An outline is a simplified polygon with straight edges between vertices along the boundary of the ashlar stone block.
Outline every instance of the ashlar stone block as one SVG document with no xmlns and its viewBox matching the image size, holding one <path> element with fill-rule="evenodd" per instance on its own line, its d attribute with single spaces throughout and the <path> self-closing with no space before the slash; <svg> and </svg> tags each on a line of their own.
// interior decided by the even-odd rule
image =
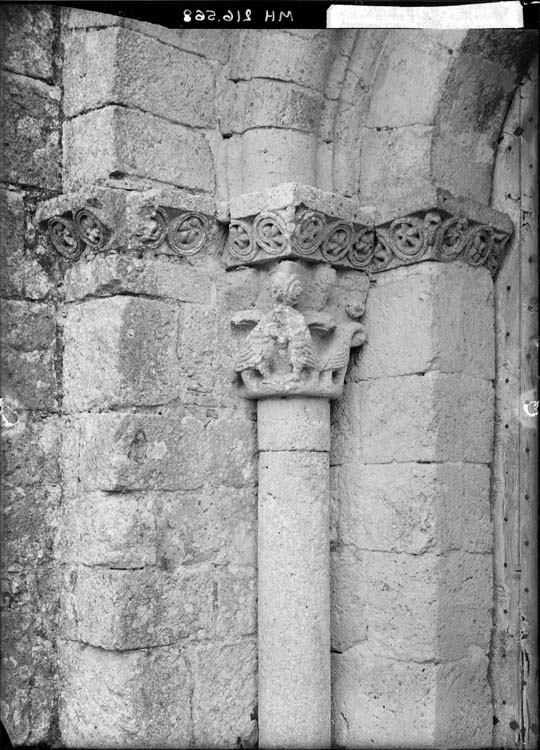
<svg viewBox="0 0 540 750">
<path fill-rule="evenodd" d="M 454 661 L 466 657 L 469 647 L 477 647 L 487 654 L 491 630 L 491 611 L 493 604 L 492 581 L 492 560 L 490 555 L 450 552 L 442 556 L 429 553 L 414 555 L 370 551 L 362 553 L 365 564 L 367 591 L 367 622 L 369 630 L 369 644 L 373 654 L 411 661 Z"/>
<path fill-rule="evenodd" d="M 352 381 L 431 371 L 460 372 L 487 379 L 494 378 L 494 311 L 493 282 L 486 268 L 475 268 L 457 264 L 428 262 L 389 271 L 378 276 L 376 284 L 370 289 L 366 307 L 365 320 L 369 335 L 347 377 Z"/>
<path fill-rule="evenodd" d="M 245 639 L 238 643 L 226 644 L 220 642 L 190 646 L 186 652 L 190 663 L 194 680 L 193 703 L 194 738 L 196 747 L 215 748 L 232 747 L 241 740 L 248 747 L 256 742 L 256 719 L 257 687 L 256 683 L 257 655 L 256 645 L 252 639 Z"/>
<path fill-rule="evenodd" d="M 62 609 L 63 618 L 61 632 L 67 638 L 91 644 L 110 651 L 120 651 L 168 645 L 189 637 L 208 638 L 214 634 L 214 585 L 210 568 L 181 570 L 173 574 L 154 568 L 128 570 L 81 566 L 65 569 Z"/>
<path fill-rule="evenodd" d="M 138 490 L 193 490 L 202 486 L 207 472 L 206 451 L 200 449 L 204 444 L 204 428 L 202 422 L 192 416 L 161 416 L 157 414 L 132 414 L 110 413 L 83 416 L 74 423 L 75 435 L 67 435 L 68 443 L 79 441 L 79 459 L 78 470 L 79 490 L 127 491 Z"/>
<path fill-rule="evenodd" d="M 459 747 L 482 748 L 491 746 L 492 717 L 491 698 L 487 678 L 488 658 L 474 648 L 461 660 L 447 664 L 403 662 L 378 655 L 374 658 L 368 642 L 357 645 L 342 654 L 333 654 L 333 740 L 335 744 L 347 747 L 402 748 L 452 748 Z"/>
<path fill-rule="evenodd" d="M 68 410 L 79 411 L 96 408 L 135 404 L 139 405 L 160 404 L 175 395 L 171 378 L 175 377 L 176 356 L 175 351 L 178 321 L 178 312 L 176 304 L 127 296 L 116 297 L 92 300 L 68 307 L 64 331 L 64 373 L 65 405 Z"/>
<path fill-rule="evenodd" d="M 72 117 L 82 112 L 112 104 L 141 109 L 191 127 L 210 127 L 213 123 L 214 93 L 214 72 L 209 63 L 200 56 L 191 54 L 151 37 L 120 26 L 112 26 L 94 30 L 74 31 L 66 37 L 66 62 L 64 68 L 64 108 L 67 116 Z"/>
<path fill-rule="evenodd" d="M 490 471 L 488 465 L 467 463 L 406 463 L 362 464 L 354 462 L 334 468 L 334 492 L 338 509 L 338 539 L 341 544 L 352 545 L 359 549 L 420 554 L 428 551 L 439 552 L 461 549 L 470 552 L 490 552 L 493 542 L 493 533 L 490 516 Z"/>
<path fill-rule="evenodd" d="M 353 461 L 377 463 L 421 461 L 486 463 L 491 462 L 494 418 L 493 405 L 493 386 L 490 381 L 466 375 L 429 372 L 424 375 L 414 375 L 384 378 L 346 385 L 343 396 L 334 407 L 331 463 L 338 464 Z"/>
<path fill-rule="evenodd" d="M 187 747 L 190 743 L 192 728 L 190 701 L 192 682 L 189 665 L 181 649 L 175 646 L 122 652 L 105 650 L 82 643 L 59 640 L 59 650 L 61 667 L 60 686 L 62 698 L 60 717 L 60 730 L 63 743 L 69 747 L 108 748 L 170 748 Z"/>
<path fill-rule="evenodd" d="M 100 180 L 106 180 L 115 176 L 129 176 L 158 181 L 185 188 L 210 192 L 214 187 L 214 168 L 209 144 L 202 133 L 144 112 L 131 109 L 107 105 L 101 109 L 81 115 L 64 124 L 63 140 L 64 146 L 64 188 L 68 191 L 81 189 Z"/>
</svg>

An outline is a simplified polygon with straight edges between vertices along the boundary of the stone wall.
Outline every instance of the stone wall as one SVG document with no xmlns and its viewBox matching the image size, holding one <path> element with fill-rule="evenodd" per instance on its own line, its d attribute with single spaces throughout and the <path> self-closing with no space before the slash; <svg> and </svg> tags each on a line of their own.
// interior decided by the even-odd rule
<svg viewBox="0 0 540 750">
<path fill-rule="evenodd" d="M 59 314 L 59 274 L 48 253 L 39 253 L 30 218 L 37 202 L 61 191 L 61 125 L 62 91 L 59 14 L 48 6 L 4 5 L 1 10 L 3 148 L 0 191 L 2 222 L 2 269 L 1 292 L 2 332 L 2 392 L 4 411 L 2 436 L 2 719 L 14 744 L 27 745 L 51 742 L 56 736 L 56 632 L 59 596 L 54 563 L 54 542 L 63 492 L 58 460 L 62 416 L 62 320 Z"/>
<path fill-rule="evenodd" d="M 244 203 L 270 209 L 267 188 L 294 181 L 360 202 L 369 236 L 388 238 L 392 219 L 411 215 L 413 228 L 434 209 L 451 217 L 445 189 L 481 203 L 452 203 L 473 222 L 505 229 L 488 209 L 495 150 L 506 107 L 532 53 L 528 34 L 367 30 L 214 31 L 170 29 L 94 12 L 4 5 L 2 91 L 7 103 L 2 191 L 5 250 L 2 290 L 3 390 L 5 417 L 3 467 L 3 720 L 15 745 L 59 742 L 70 747 L 250 747 L 257 742 L 257 456 L 255 404 L 241 398 L 233 371 L 238 342 L 229 319 L 269 298 L 266 271 L 236 264 L 225 270 L 222 257 L 231 216 L 241 225 L 242 193 L 261 190 Z M 365 320 L 368 342 L 349 367 L 344 394 L 333 407 L 331 466 L 333 725 L 336 746 L 388 746 L 400 742 L 427 747 L 490 746 L 493 705 L 487 677 L 493 596 L 489 469 L 493 453 L 494 343 L 493 268 L 424 260 L 372 273 Z M 365 272 L 342 272 L 352 289 L 367 289 Z M 384 243 L 373 244 L 373 264 L 379 263 Z"/>
</svg>

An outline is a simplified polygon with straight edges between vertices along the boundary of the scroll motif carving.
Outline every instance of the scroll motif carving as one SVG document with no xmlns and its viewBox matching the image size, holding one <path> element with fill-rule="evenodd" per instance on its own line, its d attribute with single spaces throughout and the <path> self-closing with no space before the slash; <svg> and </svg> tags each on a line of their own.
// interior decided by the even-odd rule
<svg viewBox="0 0 540 750">
<path fill-rule="evenodd" d="M 378 242 L 386 247 L 385 259 L 377 264 L 376 257 L 371 270 L 376 272 L 388 268 L 423 260 L 436 260 L 447 262 L 458 260 L 473 266 L 486 266 L 493 275 L 498 268 L 506 244 L 510 237 L 510 233 L 497 231 L 489 225 L 476 223 L 463 216 L 449 216 L 443 212 L 429 211 L 422 215 L 415 215 L 396 219 L 388 225 L 377 227 L 375 232 Z"/>
<path fill-rule="evenodd" d="M 297 262 L 282 261 L 273 272 L 271 279 L 271 296 L 274 304 L 269 311 L 247 310 L 238 312 L 232 319 L 232 326 L 251 328 L 236 357 L 235 369 L 240 375 L 247 398 L 294 395 L 321 396 L 337 398 L 342 390 L 351 347 L 364 343 L 366 337 L 364 326 L 358 321 L 364 311 L 363 302 L 347 305 L 340 315 L 317 311 L 300 311 L 296 309 L 304 290 Z"/>
<path fill-rule="evenodd" d="M 296 207 L 263 212 L 257 215 L 231 221 L 226 260 L 229 266 L 253 263 L 262 263 L 281 258 L 295 258 L 328 263 L 336 267 L 355 268 L 374 273 L 399 266 L 426 260 L 435 260 L 446 262 L 457 260 L 473 266 L 486 266 L 494 274 L 498 267 L 511 232 L 501 232 L 487 224 L 482 224 L 460 215 L 454 216 L 442 210 L 431 210 L 400 217 L 379 226 L 367 226 L 336 218 L 301 205 Z"/>
<path fill-rule="evenodd" d="M 144 204 L 137 212 L 120 245 L 153 250 L 164 245 L 181 257 L 190 256 L 199 252 L 211 238 L 211 224 L 206 216 L 197 212 L 180 212 Z M 112 232 L 87 206 L 78 210 L 68 211 L 61 215 L 51 217 L 43 224 L 50 243 L 59 255 L 68 260 L 76 260 L 85 252 L 102 252 L 108 245 Z"/>
</svg>

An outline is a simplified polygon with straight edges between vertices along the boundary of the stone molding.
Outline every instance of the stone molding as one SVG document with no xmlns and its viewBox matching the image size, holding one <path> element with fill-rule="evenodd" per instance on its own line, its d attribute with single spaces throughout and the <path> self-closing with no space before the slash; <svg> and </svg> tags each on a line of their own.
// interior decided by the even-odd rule
<svg viewBox="0 0 540 750">
<path fill-rule="evenodd" d="M 506 215 L 470 200 L 456 198 L 444 190 L 434 190 L 422 197 L 414 195 L 392 212 L 392 208 L 361 207 L 355 201 L 304 186 L 289 184 L 263 192 L 246 195 L 231 202 L 231 215 L 224 263 L 231 268 L 242 265 L 256 265 L 279 259 L 300 259 L 310 262 L 326 262 L 337 268 L 351 268 L 373 273 L 426 260 L 463 262 L 473 266 L 486 266 L 494 276 L 498 269 L 514 227 Z"/>
<path fill-rule="evenodd" d="M 299 261 L 280 261 L 271 273 L 270 285 L 272 302 L 267 310 L 250 309 L 237 312 L 231 320 L 233 327 L 251 329 L 239 348 L 235 363 L 235 371 L 241 376 L 243 395 L 250 399 L 292 396 L 305 396 L 335 399 L 341 395 L 351 347 L 362 345 L 366 339 L 365 327 L 359 321 L 366 309 L 363 300 L 359 297 L 351 303 L 330 307 L 326 304 L 335 284 L 335 271 L 329 268 L 325 278 L 317 281 L 323 287 L 323 309 L 296 309 L 304 295 L 306 270 Z"/>
<path fill-rule="evenodd" d="M 40 204 L 34 220 L 50 249 L 65 259 L 73 261 L 81 257 L 116 249 L 160 251 L 183 257 L 193 256 L 205 248 L 213 254 L 221 254 L 226 269 L 262 265 L 280 260 L 300 260 L 310 263 L 326 263 L 335 268 L 357 269 L 371 274 L 422 261 L 460 262 L 473 266 L 486 266 L 494 276 L 503 259 L 506 246 L 513 233 L 513 224 L 506 215 L 469 199 L 456 198 L 442 189 L 433 189 L 412 195 L 395 206 L 362 207 L 355 200 L 304 185 L 288 183 L 267 190 L 236 197 L 227 204 L 217 203 L 206 194 L 196 194 L 177 189 L 139 191 L 97 187 L 88 191 L 60 196 Z"/>
<path fill-rule="evenodd" d="M 195 255 L 204 247 L 211 247 L 215 252 L 222 243 L 222 232 L 215 218 L 216 210 L 215 202 L 206 195 L 198 195 L 175 189 L 133 191 L 105 188 L 94 188 L 88 191 L 59 196 L 40 204 L 33 221 L 49 248 L 66 260 L 71 261 L 96 254 L 120 249 L 160 251 L 183 257 Z"/>
</svg>

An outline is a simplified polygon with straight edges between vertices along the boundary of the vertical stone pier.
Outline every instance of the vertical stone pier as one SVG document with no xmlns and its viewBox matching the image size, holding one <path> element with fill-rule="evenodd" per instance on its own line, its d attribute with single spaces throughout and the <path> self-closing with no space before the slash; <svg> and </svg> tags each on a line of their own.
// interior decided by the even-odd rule
<svg viewBox="0 0 540 750">
<path fill-rule="evenodd" d="M 331 747 L 330 682 L 329 475 L 330 415 L 328 398 L 283 398 L 263 399 L 258 402 L 259 486 L 258 515 L 258 571 L 259 715 L 260 744 L 262 748 Z"/>
<path fill-rule="evenodd" d="M 362 284 L 343 298 L 337 292 L 336 271 L 324 265 L 311 266 L 287 260 L 262 273 L 270 283 L 269 295 L 263 293 L 262 310 L 244 310 L 233 316 L 233 325 L 253 328 L 239 348 L 236 369 L 240 374 L 246 397 L 257 399 L 259 466 L 258 523 L 258 644 L 259 666 L 259 743 L 261 748 L 328 748 L 331 744 L 329 452 L 330 448 L 330 399 L 340 395 L 351 348 L 365 340 L 364 327 L 357 321 L 364 311 Z"/>
</svg>

